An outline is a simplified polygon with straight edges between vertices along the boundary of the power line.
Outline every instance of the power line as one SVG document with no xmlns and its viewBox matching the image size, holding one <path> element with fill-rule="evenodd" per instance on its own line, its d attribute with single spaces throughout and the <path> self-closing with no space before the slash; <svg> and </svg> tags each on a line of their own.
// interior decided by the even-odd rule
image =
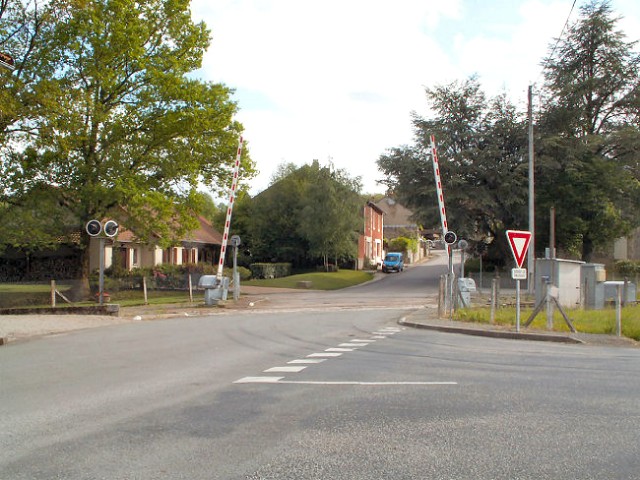
<svg viewBox="0 0 640 480">
<path fill-rule="evenodd" d="M 543 71 L 546 66 L 546 63 L 553 58 L 556 50 L 569 23 L 570 19 L 575 7 L 577 0 L 574 0 L 572 6 L 560 33 L 559 37 L 557 37 L 556 42 L 549 56 L 545 61 L 543 67 Z M 543 72 L 541 72 L 537 79 L 533 84 L 535 85 L 538 81 Z"/>
</svg>

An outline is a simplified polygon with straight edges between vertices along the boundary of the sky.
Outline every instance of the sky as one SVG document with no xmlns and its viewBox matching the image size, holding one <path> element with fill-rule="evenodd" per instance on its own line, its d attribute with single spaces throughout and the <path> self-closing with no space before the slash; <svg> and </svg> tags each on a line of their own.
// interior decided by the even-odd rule
<svg viewBox="0 0 640 480">
<path fill-rule="evenodd" d="M 325 0 L 320 2 L 305 0 L 192 0 L 192 16 L 195 21 L 204 21 L 211 31 L 213 41 L 196 76 L 203 80 L 221 83 L 235 90 L 233 97 L 239 108 L 237 119 L 244 125 L 246 146 L 260 174 L 249 182 L 249 192 L 254 195 L 267 188 L 277 167 L 283 163 L 310 164 L 313 160 L 347 171 L 351 177 L 361 177 L 364 193 L 385 193 L 376 162 L 388 149 L 413 143 L 412 111 L 426 117 L 429 113 L 424 89 L 477 75 L 485 92 L 491 97 L 506 91 L 512 101 L 525 107 L 528 85 L 541 85 L 541 61 L 550 52 L 566 21 L 574 22 L 584 1 L 578 0 L 570 16 L 574 0 L 384 0 Z M 618 25 L 630 41 L 640 40 L 640 0 L 611 0 L 614 14 L 623 17 Z"/>
</svg>

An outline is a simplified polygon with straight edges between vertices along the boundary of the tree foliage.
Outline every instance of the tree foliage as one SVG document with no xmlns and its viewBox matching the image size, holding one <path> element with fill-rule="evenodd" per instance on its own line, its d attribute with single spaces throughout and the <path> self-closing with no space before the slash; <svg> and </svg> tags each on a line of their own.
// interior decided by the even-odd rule
<svg viewBox="0 0 640 480">
<path fill-rule="evenodd" d="M 549 208 L 555 205 L 557 214 L 556 245 L 566 253 L 589 260 L 595 248 L 605 245 L 640 224 L 640 122 L 640 55 L 634 52 L 635 43 L 625 41 L 607 1 L 593 1 L 581 8 L 581 15 L 544 63 L 545 86 L 536 135 L 536 246 L 542 250 L 548 237 Z M 449 226 L 461 237 L 479 241 L 488 236 L 496 239 L 491 248 L 503 258 L 510 258 L 504 232 L 508 229 L 525 229 L 528 224 L 528 184 L 527 123 L 524 115 L 503 95 L 487 100 L 476 77 L 427 90 L 427 99 L 434 114 L 426 119 L 414 113 L 415 145 L 392 148 L 377 161 L 386 177 L 384 181 L 400 200 L 415 211 L 421 223 L 437 227 L 439 218 L 431 158 L 427 154 L 430 134 L 436 137 Z"/>
<path fill-rule="evenodd" d="M 63 229 L 81 230 L 86 220 L 108 216 L 121 220 L 142 241 L 154 239 L 170 245 L 196 225 L 193 212 L 199 208 L 203 198 L 196 190 L 203 185 L 215 193 L 229 187 L 241 126 L 234 118 L 237 107 L 227 86 L 194 79 L 190 74 L 201 67 L 203 55 L 209 45 L 210 33 L 204 24 L 192 22 L 188 0 L 51 0 L 44 11 L 18 1 L 15 9 L 4 12 L 0 29 L 1 41 L 15 47 L 19 66 L 8 87 L 15 93 L 16 103 L 1 113 L 3 133 L 0 217 L 12 226 L 15 238 L 1 237 L 0 241 L 28 246 L 37 239 L 49 238 L 50 242 Z M 32 215 L 37 221 L 27 228 L 25 223 L 42 199 L 49 215 Z M 243 154 L 241 179 L 249 179 L 253 173 L 253 163 Z M 25 26 L 19 35 L 11 37 L 7 26 L 18 21 Z"/>
<path fill-rule="evenodd" d="M 504 95 L 487 100 L 476 77 L 426 90 L 429 105 L 435 113 L 434 118 L 424 118 L 414 113 L 415 145 L 393 149 L 380 157 L 377 164 L 386 175 L 384 182 L 396 195 L 400 202 L 413 209 L 421 223 L 436 228 L 440 221 L 432 162 L 429 154 L 430 136 L 435 135 L 449 228 L 455 231 L 459 237 L 479 241 L 488 237 L 501 238 L 499 234 L 508 228 L 525 227 L 527 202 L 526 193 L 527 176 L 526 149 L 526 125 L 522 117 Z M 506 243 L 499 240 L 494 243 L 504 252 L 509 252 Z"/>
<path fill-rule="evenodd" d="M 251 222 L 244 222 L 243 215 L 233 217 L 244 225 L 254 261 L 290 262 L 297 267 L 312 265 L 320 261 L 326 266 L 327 262 L 355 258 L 357 243 L 357 231 L 360 225 L 362 202 L 358 193 L 361 187 L 358 179 L 352 179 L 342 170 L 335 171 L 322 166 L 317 162 L 296 169 L 286 168 L 289 173 L 279 177 L 269 188 L 252 199 L 250 209 L 244 212 L 251 214 Z"/>
<path fill-rule="evenodd" d="M 557 234 L 561 247 L 588 261 L 594 250 L 627 233 L 639 223 L 640 192 L 638 171 L 640 134 L 640 55 L 634 51 L 636 42 L 626 42 L 624 34 L 619 31 L 609 3 L 592 1 L 581 8 L 581 18 L 570 27 L 566 37 L 559 39 L 555 53 L 545 60 L 545 83 L 543 109 L 540 116 L 539 182 L 541 186 L 537 200 L 542 214 L 554 205 L 557 213 Z M 549 222 L 539 222 L 544 233 Z"/>
</svg>

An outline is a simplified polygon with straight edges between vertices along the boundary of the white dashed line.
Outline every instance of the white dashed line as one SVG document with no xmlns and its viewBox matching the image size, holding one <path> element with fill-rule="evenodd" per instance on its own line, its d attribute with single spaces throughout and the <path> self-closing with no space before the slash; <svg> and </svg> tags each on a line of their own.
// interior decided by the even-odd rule
<svg viewBox="0 0 640 480">
<path fill-rule="evenodd" d="M 298 385 L 314 385 L 337 386 L 445 386 L 458 385 L 458 382 L 444 381 L 423 382 L 401 381 L 379 382 L 340 381 L 299 381 L 283 380 L 284 377 L 246 377 L 234 382 L 236 384 L 259 383 L 281 384 Z"/>
<path fill-rule="evenodd" d="M 245 377 L 234 382 L 234 384 L 257 383 L 269 383 L 271 384 L 276 383 L 285 377 Z"/>
<path fill-rule="evenodd" d="M 298 373 L 306 369 L 308 365 L 318 364 L 330 358 L 341 357 L 344 353 L 356 351 L 359 348 L 364 347 L 377 340 L 385 339 L 392 335 L 401 331 L 403 329 L 388 327 L 372 333 L 371 339 L 352 339 L 347 342 L 339 344 L 338 347 L 327 348 L 324 352 L 318 352 L 307 355 L 305 359 L 297 359 L 287 362 L 287 366 L 280 366 L 267 369 L 262 373 Z M 268 383 L 320 385 L 352 385 L 375 386 L 398 385 L 424 385 L 428 386 L 435 385 L 457 385 L 457 382 L 369 382 L 347 381 L 302 381 L 284 380 L 285 377 L 265 376 L 258 377 L 245 377 L 232 383 L 240 384 L 249 383 Z"/>
<path fill-rule="evenodd" d="M 283 366 L 281 367 L 274 367 L 263 371 L 263 373 L 298 373 L 308 367 L 304 366 Z"/>
</svg>

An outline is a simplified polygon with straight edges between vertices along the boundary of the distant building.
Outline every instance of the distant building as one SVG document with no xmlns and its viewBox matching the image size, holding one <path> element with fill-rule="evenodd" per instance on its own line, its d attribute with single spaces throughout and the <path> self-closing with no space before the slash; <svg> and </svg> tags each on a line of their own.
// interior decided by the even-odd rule
<svg viewBox="0 0 640 480">
<path fill-rule="evenodd" d="M 365 268 L 367 261 L 370 266 L 377 266 L 381 265 L 383 254 L 384 224 L 383 211 L 372 202 L 367 202 L 363 209 L 363 233 L 360 234 L 358 245 L 358 251 L 357 268 L 361 269 Z"/>
<path fill-rule="evenodd" d="M 400 237 L 412 238 L 417 240 L 419 246 L 417 252 L 407 252 L 406 263 L 414 263 L 422 259 L 426 254 L 425 246 L 422 240 L 422 232 L 420 227 L 412 218 L 413 212 L 397 202 L 393 197 L 386 196 L 374 204 L 384 213 L 385 222 L 384 225 L 384 238 L 388 241 Z"/>
<path fill-rule="evenodd" d="M 177 265 L 206 263 L 215 265 L 222 243 L 222 235 L 214 229 L 210 222 L 203 217 L 198 216 L 199 227 L 187 235 L 178 245 L 163 249 L 154 245 L 142 244 L 136 241 L 133 233 L 125 228 L 121 228 L 113 242 L 105 242 L 104 249 L 105 269 L 116 265 L 124 270 L 131 270 L 138 268 L 152 267 L 163 264 Z M 100 240 L 92 237 L 90 247 L 90 270 L 99 269 Z"/>
</svg>

